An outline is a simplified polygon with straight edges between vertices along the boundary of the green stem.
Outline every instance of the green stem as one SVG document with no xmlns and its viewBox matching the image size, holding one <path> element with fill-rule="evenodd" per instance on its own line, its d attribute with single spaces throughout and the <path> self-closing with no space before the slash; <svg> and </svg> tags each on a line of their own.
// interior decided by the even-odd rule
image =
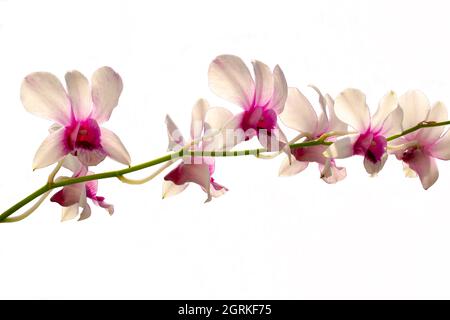
<svg viewBox="0 0 450 320">
<path fill-rule="evenodd" d="M 262 153 L 267 152 L 264 148 L 252 149 L 236 151 L 189 151 L 181 150 L 147 162 L 123 169 L 96 174 L 73 178 L 66 179 L 56 182 L 50 182 L 40 188 L 8 209 L 0 215 L 0 223 L 15 212 L 35 199 L 40 196 L 51 190 L 69 185 L 96 180 L 112 178 L 118 178 L 126 174 L 138 171 L 163 163 L 180 158 L 186 155 L 194 156 L 217 157 L 232 157 L 253 155 L 258 157 Z M 443 122 L 422 122 L 415 126 L 400 133 L 387 138 L 387 141 L 391 141 L 418 130 L 424 128 L 450 125 L 450 120 Z M 329 137 L 325 136 L 314 140 L 298 143 L 294 143 L 290 145 L 291 149 L 323 145 L 327 146 L 333 143 L 325 140 Z"/>
</svg>

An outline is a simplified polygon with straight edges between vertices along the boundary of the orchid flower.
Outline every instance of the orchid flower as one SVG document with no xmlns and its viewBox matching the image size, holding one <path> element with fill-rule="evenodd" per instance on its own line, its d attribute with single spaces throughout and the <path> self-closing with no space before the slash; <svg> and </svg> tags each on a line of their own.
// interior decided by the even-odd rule
<svg viewBox="0 0 450 320">
<path fill-rule="evenodd" d="M 76 156 L 84 166 L 97 165 L 108 156 L 117 161 L 126 165 L 130 165 L 130 156 L 119 138 L 112 131 L 99 126 L 110 118 L 112 111 L 117 105 L 123 87 L 121 77 L 112 69 L 108 67 L 102 67 L 93 74 L 91 88 L 87 79 L 78 71 L 67 72 L 65 78 L 68 92 L 54 75 L 44 72 L 36 72 L 25 77 L 21 89 L 21 100 L 26 110 L 38 116 L 52 120 L 56 122 L 50 135 L 46 138 L 37 151 L 33 161 L 33 169 L 43 168 L 59 161 L 69 154 Z"/>
<path fill-rule="evenodd" d="M 91 214 L 91 209 L 87 201 L 88 198 L 96 205 L 106 210 L 111 216 L 115 210 L 113 206 L 105 202 L 105 198 L 97 195 L 98 185 L 98 181 L 94 180 L 88 182 L 75 184 L 66 186 L 52 196 L 50 200 L 59 204 L 63 207 L 62 212 L 62 221 L 72 220 L 78 216 L 80 221 L 89 218 Z M 93 174 L 93 172 L 88 171 L 87 167 L 80 162 L 77 158 L 69 154 L 63 161 L 63 166 L 73 172 L 72 178 L 80 177 Z M 57 179 L 62 180 L 68 177 L 60 177 Z"/>
<path fill-rule="evenodd" d="M 178 128 L 169 116 L 166 117 L 166 121 L 169 144 L 169 150 L 178 152 L 181 148 L 185 148 L 189 151 L 213 151 L 213 137 L 208 137 L 209 130 L 214 131 L 221 128 L 225 123 L 231 119 L 233 115 L 224 108 L 210 108 L 206 100 L 200 99 L 194 106 L 192 110 L 191 133 L 190 137 L 192 141 L 185 141 Z M 197 157 L 185 156 L 179 165 L 170 172 L 164 177 L 163 190 L 163 198 L 175 195 L 185 190 L 190 182 L 194 183 L 200 186 L 207 195 L 206 203 L 214 197 L 218 197 L 224 194 L 228 189 L 216 182 L 212 176 L 215 170 L 215 159 L 212 157 Z"/>
<path fill-rule="evenodd" d="M 383 167 L 388 156 L 386 151 L 387 147 L 387 142 L 386 137 L 396 133 L 400 132 L 402 113 L 398 105 L 396 93 L 392 92 L 387 93 L 381 100 L 377 112 L 371 117 L 370 111 L 366 103 L 366 97 L 362 92 L 356 89 L 346 89 L 336 98 L 334 108 L 336 115 L 339 119 L 353 128 L 356 132 L 343 137 L 339 137 L 324 153 L 325 156 L 334 159 L 346 158 L 356 154 L 364 157 L 364 166 L 367 172 L 372 175 L 376 175 Z"/>
<path fill-rule="evenodd" d="M 248 140 L 255 136 L 257 136 L 261 144 L 269 151 L 278 151 L 287 145 L 287 138 L 278 126 L 278 116 L 283 110 L 287 95 L 287 83 L 281 68 L 277 65 L 272 72 L 267 65 L 258 61 L 253 61 L 253 65 L 255 80 L 253 80 L 249 70 L 244 63 L 239 57 L 231 55 L 222 55 L 214 59 L 210 65 L 208 75 L 210 88 L 217 95 L 241 107 L 243 111 L 232 118 L 229 123 L 225 126 L 225 130 L 232 130 L 237 133 L 238 138 L 226 141 L 229 148 L 243 140 Z"/>
<path fill-rule="evenodd" d="M 424 128 L 408 134 L 395 140 L 392 144 L 392 153 L 400 160 L 402 160 L 406 175 L 412 177 L 418 175 L 425 190 L 432 186 L 437 180 L 439 176 L 438 168 L 435 159 L 450 160 L 450 135 L 449 131 L 444 132 L 444 127 L 439 126 L 437 127 Z M 403 128 L 410 128 L 422 122 L 438 122 L 447 121 L 448 117 L 446 106 L 441 102 L 437 102 L 431 109 L 428 98 L 420 91 L 414 91 L 409 91 L 399 98 L 399 103 L 400 107 L 403 111 Z"/>
<path fill-rule="evenodd" d="M 286 126 L 299 132 L 307 139 L 304 142 L 318 139 L 325 134 L 335 132 L 346 132 L 348 126 L 338 119 L 334 112 L 334 102 L 329 95 L 323 96 L 317 88 L 311 87 L 319 94 L 319 101 L 322 111 L 319 117 L 317 115 L 312 105 L 306 97 L 297 88 L 289 88 L 287 101 L 283 112 L 281 113 L 280 118 Z M 306 169 L 310 162 L 314 162 L 318 163 L 321 174 L 321 178 L 328 183 L 336 183 L 346 177 L 346 169 L 341 167 L 336 166 L 334 159 L 326 158 L 323 154 L 327 147 L 323 145 L 291 149 L 293 159 L 286 158 L 283 162 L 280 168 L 280 176 L 289 176 L 294 175 Z M 326 140 L 333 140 L 331 137 Z"/>
</svg>

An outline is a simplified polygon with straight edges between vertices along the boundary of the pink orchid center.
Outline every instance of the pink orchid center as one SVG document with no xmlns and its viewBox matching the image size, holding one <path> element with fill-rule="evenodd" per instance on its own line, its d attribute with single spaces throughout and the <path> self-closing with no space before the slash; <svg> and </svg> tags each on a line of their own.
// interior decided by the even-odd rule
<svg viewBox="0 0 450 320">
<path fill-rule="evenodd" d="M 353 153 L 357 155 L 361 155 L 365 157 L 373 163 L 379 162 L 383 156 L 386 150 L 387 145 L 387 141 L 385 137 L 376 133 L 372 132 L 369 129 L 367 132 L 360 135 L 355 143 L 353 147 Z"/>
<path fill-rule="evenodd" d="M 75 121 L 70 125 L 65 128 L 65 135 L 66 147 L 71 151 L 78 149 L 91 150 L 100 149 L 101 147 L 100 139 L 101 135 L 101 131 L 99 126 L 96 120 L 90 118 L 79 122 Z"/>
<path fill-rule="evenodd" d="M 264 107 L 260 107 L 256 106 L 244 112 L 241 124 L 241 128 L 246 132 L 252 130 L 250 131 L 254 131 L 265 130 L 270 133 L 274 129 L 276 128 L 277 122 L 277 116 L 276 112 L 271 109 L 265 109 Z"/>
<path fill-rule="evenodd" d="M 401 158 L 405 163 L 409 163 L 414 159 L 416 155 L 419 151 L 419 150 L 418 146 L 412 146 L 414 147 L 407 148 L 403 153 Z"/>
</svg>

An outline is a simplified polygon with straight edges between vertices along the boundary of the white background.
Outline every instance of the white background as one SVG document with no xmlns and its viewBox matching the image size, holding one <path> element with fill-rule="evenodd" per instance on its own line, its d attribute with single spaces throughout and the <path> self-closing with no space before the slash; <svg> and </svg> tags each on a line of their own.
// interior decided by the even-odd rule
<svg viewBox="0 0 450 320">
<path fill-rule="evenodd" d="M 348 169 L 348 179 L 336 185 L 327 185 L 319 179 L 316 165 L 294 178 L 277 178 L 280 159 L 267 161 L 249 157 L 219 159 L 215 179 L 230 189 L 228 194 L 205 205 L 205 194 L 196 186 L 191 186 L 180 196 L 161 200 L 161 178 L 142 186 L 126 186 L 115 180 L 101 181 L 99 193 L 115 204 L 116 212 L 113 218 L 97 207 L 88 221 L 60 223 L 60 207 L 48 201 L 30 218 L 20 223 L 0 226 L 0 298 L 374 298 L 450 298 L 450 214 L 449 210 L 450 164 L 439 162 L 441 177 L 435 186 L 425 192 L 417 179 L 404 179 L 400 163 L 392 158 L 377 178 L 367 177 L 360 158 L 341 161 Z M 43 184 L 50 169 L 32 173 L 31 160 L 50 123 L 27 113 L 20 103 L 19 90 L 22 78 L 32 71 L 50 71 L 62 79 L 67 70 L 77 69 L 89 76 L 99 66 L 110 65 L 121 74 L 125 85 L 119 106 L 106 126 L 116 132 L 127 146 L 135 164 L 166 154 L 165 113 L 170 113 L 183 131 L 189 128 L 191 106 L 199 96 L 208 98 L 213 105 L 230 106 L 209 92 L 207 81 L 208 64 L 216 55 L 226 53 L 237 54 L 247 61 L 258 59 L 271 65 L 280 64 L 290 85 L 305 91 L 308 84 L 313 83 L 334 96 L 348 86 L 362 88 L 373 108 L 384 93 L 391 89 L 400 93 L 411 88 L 423 89 L 432 100 L 450 101 L 450 25 L 448 1 L 163 1 L 3 1 L 0 5 L 0 123 L 1 151 L 0 208 L 5 209 Z M 122 167 L 108 159 L 96 172 Z"/>
</svg>

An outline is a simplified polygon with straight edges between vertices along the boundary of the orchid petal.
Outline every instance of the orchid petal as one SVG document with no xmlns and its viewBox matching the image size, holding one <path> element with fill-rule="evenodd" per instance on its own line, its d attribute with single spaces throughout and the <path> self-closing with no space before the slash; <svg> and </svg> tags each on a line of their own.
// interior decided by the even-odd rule
<svg viewBox="0 0 450 320">
<path fill-rule="evenodd" d="M 366 103 L 366 96 L 360 90 L 354 89 L 346 89 L 338 95 L 338 96 L 335 100 L 334 109 L 337 116 L 340 120 L 346 123 L 352 127 L 356 130 L 360 132 L 365 132 L 369 128 L 370 124 L 370 113 L 368 107 Z"/>
<path fill-rule="evenodd" d="M 383 123 L 380 133 L 380 135 L 384 136 L 385 137 L 389 137 L 395 134 L 398 134 L 403 131 L 402 124 L 403 114 L 403 110 L 399 107 L 398 107 L 393 111 L 392 111 Z"/>
<path fill-rule="evenodd" d="M 375 163 L 366 156 L 365 158 L 364 156 L 364 166 L 366 170 L 367 173 L 373 176 L 374 176 L 379 172 L 381 171 L 384 166 L 386 161 L 388 157 L 388 155 L 386 152 L 381 158 L 379 161 L 375 162 Z"/>
<path fill-rule="evenodd" d="M 309 163 L 305 161 L 298 161 L 293 157 L 292 156 L 290 161 L 288 157 L 285 157 L 280 167 L 279 172 L 279 176 L 286 177 L 295 175 L 301 172 L 307 168 Z"/>
<path fill-rule="evenodd" d="M 165 121 L 167 129 L 167 133 L 169 142 L 168 147 L 168 151 L 177 151 L 186 144 L 183 136 L 181 132 L 169 115 L 166 115 L 166 119 Z"/>
<path fill-rule="evenodd" d="M 303 133 L 306 133 L 311 135 L 315 133 L 318 125 L 318 119 L 315 111 L 313 107 L 306 97 L 296 88 L 289 88 L 288 96 L 285 107 L 283 111 L 280 115 L 281 121 L 288 127 Z"/>
<path fill-rule="evenodd" d="M 428 114 L 430 109 L 430 104 L 428 99 L 425 94 L 418 90 L 413 90 L 407 92 L 399 98 L 399 104 L 403 111 L 403 122 L 402 124 L 404 129 L 408 129 L 415 126 L 420 123 L 426 120 Z"/>
<path fill-rule="evenodd" d="M 438 126 L 436 127 L 424 128 L 420 130 L 417 134 L 417 139 L 424 144 L 428 144 L 436 142 L 440 137 L 445 130 L 445 126 Z M 426 121 L 441 122 L 448 120 L 448 115 L 446 107 L 443 102 L 437 102 L 430 111 Z"/>
<path fill-rule="evenodd" d="M 278 114 L 282 113 L 285 106 L 285 103 L 288 96 L 288 88 L 286 80 L 283 72 L 277 64 L 274 69 L 273 73 L 274 83 L 274 87 L 271 101 L 270 102 L 268 108 L 272 109 Z"/>
<path fill-rule="evenodd" d="M 193 141 L 197 140 L 202 136 L 204 128 L 204 124 L 207 111 L 208 111 L 209 105 L 207 101 L 203 99 L 199 99 L 192 109 L 191 122 L 191 126 L 190 130 L 191 138 Z"/>
<path fill-rule="evenodd" d="M 343 180 L 347 175 L 346 170 L 346 168 L 342 167 L 338 167 L 334 164 L 332 164 L 330 168 L 330 174 L 326 176 L 323 176 L 322 179 L 323 181 L 329 184 L 334 184 L 338 182 Z M 320 172 L 323 172 L 325 166 L 321 164 L 319 164 L 319 168 Z"/>
<path fill-rule="evenodd" d="M 429 150 L 430 154 L 434 157 L 443 160 L 450 160 L 450 131 L 447 131 L 444 135 L 431 146 Z"/>
<path fill-rule="evenodd" d="M 398 102 L 397 95 L 392 91 L 388 92 L 381 100 L 378 107 L 377 111 L 372 118 L 372 126 L 375 131 L 381 130 L 385 121 L 389 116 L 398 106 Z"/>
<path fill-rule="evenodd" d="M 57 162 L 63 158 L 69 151 L 65 145 L 65 130 L 66 129 L 62 128 L 48 135 L 47 137 L 42 143 L 38 149 L 34 157 L 33 164 L 33 170 L 43 168 Z"/>
<path fill-rule="evenodd" d="M 255 89 L 255 84 L 248 69 L 244 63 L 239 57 L 231 55 L 221 55 L 212 61 L 209 67 L 208 75 L 210 88 L 214 93 L 222 98 L 235 103 L 246 110 L 252 106 Z"/>
<path fill-rule="evenodd" d="M 76 151 L 76 155 L 77 157 L 83 165 L 88 166 L 95 166 L 102 162 L 102 161 L 106 158 L 107 154 L 104 146 L 103 149 L 94 149 L 90 150 L 86 149 L 77 149 Z M 108 142 L 104 144 L 108 147 L 109 147 Z M 113 158 L 112 155 L 111 158 Z M 103 127 L 102 130 L 103 132 Z"/>
<path fill-rule="evenodd" d="M 340 120 L 337 116 L 335 112 L 334 101 L 329 94 L 326 94 L 325 97 L 328 113 L 328 120 L 329 124 L 328 127 L 328 131 L 345 132 L 347 132 L 348 128 L 348 124 Z"/>
<path fill-rule="evenodd" d="M 437 180 L 439 176 L 437 165 L 435 159 L 427 155 L 420 151 L 416 151 L 413 159 L 408 162 L 409 167 L 417 173 L 421 181 L 423 188 L 426 190 L 432 186 Z"/>
<path fill-rule="evenodd" d="M 111 131 L 105 128 L 101 128 L 101 143 L 102 147 L 106 154 L 114 160 L 126 165 L 131 165 L 131 159 L 129 154 L 125 147 L 117 135 Z"/>
<path fill-rule="evenodd" d="M 228 190 L 227 188 L 223 186 L 216 182 L 212 179 L 211 182 L 210 192 L 212 197 L 217 198 L 225 194 Z"/>
<path fill-rule="evenodd" d="M 271 71 L 267 65 L 259 61 L 253 61 L 252 63 L 254 68 L 255 78 L 255 105 L 260 106 L 264 106 L 268 103 L 271 98 L 274 91 L 274 77 Z"/>
<path fill-rule="evenodd" d="M 332 144 L 325 150 L 324 155 L 326 157 L 334 159 L 352 157 L 354 149 L 353 148 L 354 144 L 357 140 L 360 134 L 353 134 L 337 138 L 335 142 Z"/>
<path fill-rule="evenodd" d="M 22 103 L 27 111 L 38 116 L 55 121 L 62 125 L 70 124 L 71 114 L 70 101 L 60 81 L 52 74 L 44 72 L 37 72 L 29 75 L 23 80 L 20 94 Z"/>
<path fill-rule="evenodd" d="M 192 182 L 199 185 L 207 194 L 207 198 L 206 202 L 211 201 L 210 186 L 210 175 L 209 166 L 206 164 L 187 164 L 183 162 L 165 176 L 164 180 L 173 182 L 178 185 L 183 185 L 189 182 Z"/>
<path fill-rule="evenodd" d="M 163 194 L 162 198 L 164 199 L 178 194 L 185 190 L 187 188 L 188 184 L 178 185 L 174 183 L 171 181 L 163 181 Z"/>
<path fill-rule="evenodd" d="M 92 116 L 98 123 L 103 123 L 109 119 L 113 110 L 117 106 L 123 87 L 122 79 L 119 74 L 109 67 L 102 67 L 94 72 L 91 82 L 92 84 L 92 99 L 94 106 Z"/>
<path fill-rule="evenodd" d="M 79 212 L 79 205 L 80 204 L 76 203 L 75 204 L 68 207 L 63 207 L 62 209 L 62 213 L 61 220 L 62 222 L 66 221 L 71 220 L 77 217 Z"/>
<path fill-rule="evenodd" d="M 79 203 L 83 192 L 84 192 L 84 183 L 79 183 L 77 184 L 69 185 L 64 187 L 59 191 L 52 196 L 50 200 L 51 202 L 55 202 L 59 204 L 64 207 L 68 207 Z"/>
<path fill-rule="evenodd" d="M 70 98 L 72 107 L 75 117 L 79 120 L 83 120 L 88 117 L 92 110 L 92 103 L 91 92 L 88 80 L 86 79 L 84 75 L 79 72 L 74 70 L 74 71 L 66 73 L 65 77 L 68 94 Z"/>
</svg>

